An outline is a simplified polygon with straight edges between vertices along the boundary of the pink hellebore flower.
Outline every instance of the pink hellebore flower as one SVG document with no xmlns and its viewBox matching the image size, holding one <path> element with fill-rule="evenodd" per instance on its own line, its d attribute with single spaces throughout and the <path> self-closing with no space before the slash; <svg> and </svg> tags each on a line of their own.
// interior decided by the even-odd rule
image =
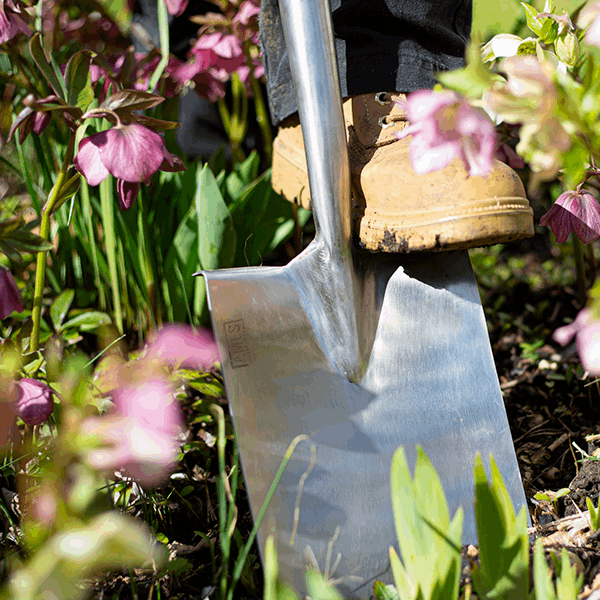
<svg viewBox="0 0 600 600">
<path fill-rule="evenodd" d="M 218 355 L 215 342 L 211 335 L 207 331 L 194 332 L 191 327 L 176 324 L 164 327 L 155 336 L 147 351 L 147 358 L 154 361 L 174 363 L 181 366 L 199 369 L 209 369 L 218 359 Z"/>
<path fill-rule="evenodd" d="M 125 385 L 113 393 L 114 410 L 105 416 L 86 419 L 83 425 L 83 432 L 96 435 L 106 443 L 105 447 L 95 449 L 89 453 L 87 459 L 90 465 L 97 469 L 111 471 L 123 468 L 134 478 L 144 484 L 155 485 L 165 480 L 175 463 L 179 444 L 178 435 L 184 423 L 177 401 L 173 396 L 169 380 L 154 376 L 139 385 Z M 153 363 L 175 363 L 196 368 L 209 368 L 217 358 L 215 344 L 211 336 L 205 332 L 195 333 L 191 327 L 180 325 L 169 325 L 158 332 L 154 340 L 148 347 L 145 359 Z"/>
<path fill-rule="evenodd" d="M 577 336 L 577 347 L 579 356 L 583 366 L 586 371 L 595 376 L 600 375 L 600 321 L 592 319 L 592 312 L 588 309 L 584 309 L 579 312 L 574 322 L 569 325 L 559 328 L 555 331 L 553 336 L 556 341 L 562 345 L 566 345 L 571 341 L 573 337 Z"/>
<path fill-rule="evenodd" d="M 133 123 L 126 125 L 121 125 L 85 138 L 80 141 L 78 153 L 73 162 L 78 171 L 83 174 L 89 185 L 96 186 L 110 174 L 118 180 L 117 185 L 121 210 L 128 210 L 137 196 L 141 182 L 147 182 L 159 169 L 164 171 L 181 170 L 179 159 L 168 152 L 163 139 L 157 132 L 137 123 Z"/>
<path fill-rule="evenodd" d="M 491 170 L 495 147 L 495 132 L 493 123 L 484 113 L 475 109 L 453 92 L 436 93 L 430 90 L 420 90 L 408 95 L 406 107 L 410 125 L 398 134 L 399 140 L 410 135 L 410 154 L 413 168 L 418 175 L 446 168 L 457 156 L 462 161 L 469 175 L 486 176 Z"/>
<path fill-rule="evenodd" d="M 86 419 L 83 424 L 84 433 L 96 435 L 106 443 L 105 447 L 94 449 L 88 453 L 87 460 L 92 467 L 100 470 L 113 471 L 120 468 L 125 469 L 129 475 L 143 484 L 155 485 L 164 481 L 175 464 L 178 446 L 178 434 L 183 424 L 182 416 L 169 384 L 165 379 L 151 379 L 137 386 L 128 386 L 121 388 L 114 393 L 115 410 L 107 415 L 100 417 Z"/>
<path fill-rule="evenodd" d="M 180 16 L 185 10 L 188 4 L 189 0 L 166 0 L 166 4 L 167 10 L 170 14 L 176 16 Z"/>
<path fill-rule="evenodd" d="M 23 377 L 17 384 L 16 414 L 28 425 L 39 425 L 48 419 L 54 409 L 53 392 L 52 388 L 40 381 Z"/>
<path fill-rule="evenodd" d="M 600 47 L 600 18 L 597 18 L 588 29 L 585 34 L 585 40 L 590 44 L 595 46 Z"/>
<path fill-rule="evenodd" d="M 15 311 L 21 313 L 24 309 L 20 297 L 19 291 L 15 281 L 11 273 L 6 269 L 0 267 L 0 320 L 4 319 Z"/>
<path fill-rule="evenodd" d="M 259 14 L 260 10 L 260 4 L 252 0 L 244 0 L 241 5 L 236 15 L 233 20 L 234 23 L 240 23 L 243 25 L 248 25 L 251 20 Z"/>
<path fill-rule="evenodd" d="M 3 0 L 0 4 L 0 43 L 5 43 L 21 32 L 27 35 L 31 35 L 31 30 L 18 13 L 22 13 L 18 2 L 11 0 Z"/>
<path fill-rule="evenodd" d="M 552 207 L 540 220 L 540 225 L 549 226 L 556 237 L 558 243 L 565 242 L 572 230 L 583 243 L 587 244 L 597 239 L 600 235 L 600 206 L 595 198 L 587 191 L 567 191 L 560 195 Z"/>
<path fill-rule="evenodd" d="M 241 41 L 233 35 L 219 32 L 202 35 L 195 44 L 191 51 L 196 58 L 197 63 L 203 65 L 205 69 L 212 66 L 216 71 L 221 73 L 221 77 L 225 79 L 227 74 L 231 74 L 245 63 L 245 57 Z"/>
</svg>

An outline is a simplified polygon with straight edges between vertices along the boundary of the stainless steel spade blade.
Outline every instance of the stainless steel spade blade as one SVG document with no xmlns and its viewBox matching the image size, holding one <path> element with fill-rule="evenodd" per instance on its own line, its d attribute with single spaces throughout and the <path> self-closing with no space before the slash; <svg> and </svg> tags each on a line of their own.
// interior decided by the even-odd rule
<svg viewBox="0 0 600 600">
<path fill-rule="evenodd" d="M 351 245 L 348 160 L 329 11 L 326 1 L 281 0 L 282 17 L 296 86 L 306 149 L 317 236 L 304 252 L 284 267 L 257 267 L 204 272 L 211 313 L 253 513 L 256 518 L 290 442 L 303 435 L 278 486 L 258 533 L 261 545 L 270 534 L 276 537 L 281 576 L 305 594 L 304 570 L 314 565 L 339 583 L 339 590 L 348 598 L 369 598 L 374 578 L 390 581 L 389 546 L 396 544 L 390 492 L 390 471 L 393 452 L 402 444 L 413 461 L 417 444 L 421 445 L 439 472 L 452 512 L 460 505 L 465 509 L 464 543 L 476 543 L 473 503 L 473 466 L 476 453 L 495 456 L 517 510 L 526 503 L 500 390 L 479 295 L 467 251 L 403 256 L 365 253 Z"/>
</svg>

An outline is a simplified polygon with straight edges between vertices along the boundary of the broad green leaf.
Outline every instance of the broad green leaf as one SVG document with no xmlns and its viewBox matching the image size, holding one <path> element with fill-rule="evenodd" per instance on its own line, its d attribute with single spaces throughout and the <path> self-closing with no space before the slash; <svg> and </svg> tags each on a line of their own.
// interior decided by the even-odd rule
<svg viewBox="0 0 600 600">
<path fill-rule="evenodd" d="M 393 547 L 390 547 L 390 560 L 395 584 L 403 600 L 412 600 L 415 598 L 417 591 L 415 585 L 408 576 L 404 567 L 396 551 Z"/>
<path fill-rule="evenodd" d="M 557 578 L 556 585 L 557 597 L 561 600 L 577 600 L 583 583 L 583 573 L 577 576 L 577 569 L 570 563 L 569 555 L 566 548 L 562 548 L 560 560 L 557 567 Z"/>
<path fill-rule="evenodd" d="M 452 71 L 436 73 L 436 78 L 446 87 L 457 92 L 465 97 L 477 99 L 481 98 L 494 82 L 494 78 L 484 63 L 481 54 L 479 40 L 473 39 L 467 48 L 466 57 L 467 63 L 466 67 Z"/>
<path fill-rule="evenodd" d="M 490 456 L 491 484 L 488 480 L 481 458 L 478 454 L 475 463 L 474 473 L 475 487 L 475 512 L 479 542 L 480 567 L 473 567 L 472 574 L 474 587 L 479 597 L 490 599 L 519 600 L 527 598 L 529 582 L 527 519 L 525 508 L 515 517 L 512 501 L 494 460 Z"/>
<path fill-rule="evenodd" d="M 462 511 L 458 511 L 451 524 L 447 504 L 440 480 L 433 466 L 421 448 L 417 447 L 414 479 L 411 475 L 403 448 L 398 449 L 393 456 L 391 482 L 393 511 L 402 563 L 398 562 L 394 549 L 389 550 L 396 583 L 399 593 L 412 599 L 421 597 L 429 599 L 454 600 L 458 592 L 460 569 L 460 552 L 462 529 Z"/>
<path fill-rule="evenodd" d="M 36 65 L 43 75 L 47 82 L 54 91 L 62 100 L 66 101 L 67 97 L 64 87 L 64 83 L 59 80 L 53 69 L 46 60 L 41 41 L 41 33 L 36 33 L 31 37 L 29 44 L 30 53 Z"/>
<path fill-rule="evenodd" d="M 117 92 L 108 97 L 101 103 L 99 108 L 116 111 L 123 110 L 131 111 L 136 110 L 142 110 L 154 107 L 164 101 L 164 98 L 151 93 L 137 90 L 126 89 Z"/>
<path fill-rule="evenodd" d="M 107 325 L 111 323 L 111 317 L 105 313 L 97 311 L 90 311 L 81 314 L 71 319 L 63 324 L 62 329 L 75 328 L 81 331 L 90 331 L 103 325 Z"/>
<path fill-rule="evenodd" d="M 525 11 L 527 25 L 532 32 L 539 36 L 547 19 L 537 19 L 538 11 L 530 5 L 523 2 L 521 2 L 521 5 Z"/>
<path fill-rule="evenodd" d="M 4 242 L 16 250 L 22 252 L 37 252 L 50 250 L 53 246 L 49 241 L 45 240 L 38 235 L 25 229 L 19 229 L 2 238 Z"/>
<path fill-rule="evenodd" d="M 244 184 L 248 184 L 257 178 L 260 161 L 260 156 L 256 151 L 252 151 L 248 157 L 241 163 L 238 163 L 235 168 Z"/>
<path fill-rule="evenodd" d="M 330 584 L 326 581 L 322 574 L 317 571 L 311 570 L 306 573 L 306 581 L 308 590 L 308 594 L 310 598 L 322 600 L 342 600 L 343 598 L 339 592 Z"/>
<path fill-rule="evenodd" d="M 90 64 L 93 57 L 93 53 L 86 50 L 75 53 L 69 60 L 66 67 L 65 76 L 65 83 L 68 95 L 67 102 L 70 106 L 76 106 L 84 112 L 94 98 L 91 80 Z"/>
<path fill-rule="evenodd" d="M 574 138 L 570 147 L 563 157 L 563 170 L 564 184 L 567 189 L 575 189 L 585 178 L 589 161 L 589 152 L 583 142 L 578 138 Z"/>
<path fill-rule="evenodd" d="M 545 550 L 541 539 L 538 539 L 535 545 L 533 560 L 533 577 L 535 594 L 536 600 L 556 600 L 556 595 L 549 567 L 545 558 Z"/>
<path fill-rule="evenodd" d="M 75 294 L 74 289 L 65 289 L 59 295 L 52 304 L 50 308 L 50 316 L 54 327 L 57 332 L 61 329 L 61 326 L 72 304 Z"/>
<path fill-rule="evenodd" d="M 199 256 L 202 268 L 208 270 L 231 267 L 233 265 L 236 247 L 236 236 L 231 215 L 224 201 L 215 179 L 207 164 L 202 169 L 198 169 L 195 203 L 198 220 L 198 238 Z"/>
<path fill-rule="evenodd" d="M 225 393 L 222 385 L 218 383 L 212 383 L 196 381 L 190 381 L 188 384 L 189 386 L 198 391 L 204 395 L 214 398 L 225 398 Z"/>
<path fill-rule="evenodd" d="M 163 285 L 168 285 L 169 299 L 167 309 L 169 313 L 169 318 L 178 321 L 185 321 L 193 298 L 196 282 L 192 275 L 201 267 L 198 252 L 198 221 L 195 206 L 191 206 L 188 212 L 182 220 L 176 232 L 165 259 L 163 271 L 164 275 Z"/>
</svg>

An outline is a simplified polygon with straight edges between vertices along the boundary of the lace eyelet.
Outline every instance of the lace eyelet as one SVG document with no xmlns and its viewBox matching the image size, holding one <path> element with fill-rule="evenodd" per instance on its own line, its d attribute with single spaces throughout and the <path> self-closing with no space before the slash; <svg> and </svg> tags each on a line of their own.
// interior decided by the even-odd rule
<svg viewBox="0 0 600 600">
<path fill-rule="evenodd" d="M 375 94 L 375 100 L 379 105 L 384 106 L 388 105 L 390 104 L 390 100 L 385 98 L 389 95 L 385 92 L 379 92 Z"/>
<path fill-rule="evenodd" d="M 388 116 L 381 116 L 378 121 L 378 125 L 383 129 L 389 128 L 390 127 L 394 125 L 394 121 L 390 120 Z"/>
</svg>

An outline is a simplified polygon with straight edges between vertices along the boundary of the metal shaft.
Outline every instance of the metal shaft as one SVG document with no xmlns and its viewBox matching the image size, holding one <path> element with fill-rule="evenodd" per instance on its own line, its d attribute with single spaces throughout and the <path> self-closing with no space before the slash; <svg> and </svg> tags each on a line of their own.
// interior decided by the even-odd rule
<svg viewBox="0 0 600 600">
<path fill-rule="evenodd" d="M 356 381 L 361 378 L 365 365 L 361 364 L 356 321 L 358 285 L 352 269 L 351 234 L 350 172 L 330 11 L 327 0 L 280 0 L 281 15 L 292 74 L 296 90 L 310 180 L 311 200 L 321 254 L 324 259 L 324 269 L 315 273 L 311 287 L 321 288 L 319 301 L 327 303 L 330 322 L 327 328 L 336 332 L 337 341 L 324 341 L 324 347 L 333 348 L 333 361 L 347 379 Z"/>
</svg>

